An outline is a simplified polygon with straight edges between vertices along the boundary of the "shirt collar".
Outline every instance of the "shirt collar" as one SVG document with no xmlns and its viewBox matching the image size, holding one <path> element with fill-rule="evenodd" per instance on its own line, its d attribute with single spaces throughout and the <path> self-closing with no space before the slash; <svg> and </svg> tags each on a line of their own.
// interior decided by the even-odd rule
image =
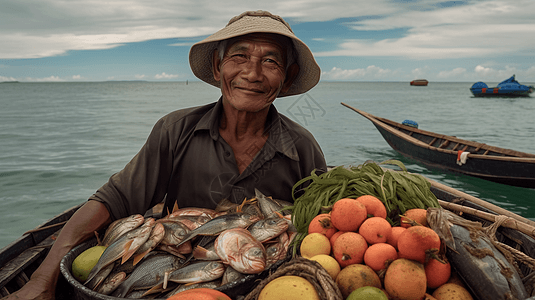
<svg viewBox="0 0 535 300">
<path fill-rule="evenodd" d="M 271 105 L 268 114 L 266 124 L 266 129 L 269 134 L 269 136 L 265 146 L 271 147 L 276 151 L 281 153 L 293 160 L 299 161 L 299 156 L 294 142 L 287 128 L 281 121 L 279 114 L 274 105 Z M 223 111 L 222 97 L 220 97 L 213 107 L 201 118 L 196 126 L 195 131 L 202 130 L 208 130 L 212 139 L 216 141 L 219 139 L 219 126 L 221 115 Z"/>
</svg>

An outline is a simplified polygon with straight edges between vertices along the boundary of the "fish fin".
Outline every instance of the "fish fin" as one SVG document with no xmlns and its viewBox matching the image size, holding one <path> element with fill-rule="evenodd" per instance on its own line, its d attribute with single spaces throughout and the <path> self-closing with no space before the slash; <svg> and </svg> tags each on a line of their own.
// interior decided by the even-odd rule
<svg viewBox="0 0 535 300">
<path fill-rule="evenodd" d="M 178 204 L 176 199 L 175 202 L 173 206 L 173 210 L 172 211 L 173 213 L 179 210 Z"/>
<path fill-rule="evenodd" d="M 281 213 L 277 211 L 273 211 L 273 213 L 274 213 L 280 218 L 284 218 L 284 217 Z"/>
<path fill-rule="evenodd" d="M 163 289 L 166 289 L 167 287 L 167 286 L 169 279 L 169 274 L 171 273 L 170 271 L 166 271 L 165 273 L 164 271 L 164 278 L 163 285 Z"/>
<path fill-rule="evenodd" d="M 155 293 L 161 291 L 163 287 L 163 283 L 160 283 L 156 285 L 151 288 L 145 292 L 142 296 L 143 297 L 147 295 Z"/>
<path fill-rule="evenodd" d="M 130 247 L 133 242 L 133 240 L 129 240 L 124 246 L 124 250 L 125 252 L 122 257 L 121 264 L 123 264 L 134 254 L 137 249 L 130 249 Z"/>
<path fill-rule="evenodd" d="M 199 245 L 197 245 L 193 250 L 192 252 L 194 257 L 198 259 L 200 257 L 206 257 L 207 255 L 208 250 L 205 248 Z"/>
<path fill-rule="evenodd" d="M 184 286 L 190 286 L 196 284 L 202 283 L 204 281 L 197 281 L 195 282 L 185 283 Z"/>
<path fill-rule="evenodd" d="M 133 259 L 133 264 L 134 266 L 142 260 L 145 256 L 146 255 L 150 252 L 151 249 L 150 248 L 145 251 L 139 254 L 134 256 Z"/>
</svg>

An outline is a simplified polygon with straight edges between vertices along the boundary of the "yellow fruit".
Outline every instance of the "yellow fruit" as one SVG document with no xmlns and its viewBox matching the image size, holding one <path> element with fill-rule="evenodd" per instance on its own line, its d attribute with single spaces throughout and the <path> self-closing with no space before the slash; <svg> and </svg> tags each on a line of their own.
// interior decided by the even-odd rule
<svg viewBox="0 0 535 300">
<path fill-rule="evenodd" d="M 306 236 L 301 243 L 300 250 L 300 255 L 307 259 L 319 254 L 324 254 L 329 255 L 331 251 L 331 245 L 329 239 L 324 235 L 320 233 L 311 233 Z"/>
<path fill-rule="evenodd" d="M 335 280 L 341 269 L 340 266 L 334 257 L 324 254 L 320 254 L 312 257 L 309 259 L 312 260 L 317 261 L 327 272 L 331 277 Z"/>
<path fill-rule="evenodd" d="M 82 282 L 86 281 L 89 274 L 91 270 L 96 264 L 104 251 L 105 251 L 106 247 L 104 246 L 94 246 L 84 251 L 76 257 L 72 263 L 72 274 L 78 281 Z"/>
<path fill-rule="evenodd" d="M 289 300 L 318 300 L 320 299 L 313 285 L 307 280 L 299 276 L 287 275 L 276 278 L 268 283 L 262 290 L 259 295 L 258 300 L 278 300 L 282 299 Z"/>
<path fill-rule="evenodd" d="M 336 282 L 345 300 L 354 290 L 366 286 L 372 286 L 378 288 L 382 287 L 380 278 L 370 267 L 363 264 L 352 264 L 343 268 L 340 272 L 337 277 Z"/>
<path fill-rule="evenodd" d="M 469 292 L 469 291 L 462 287 L 456 284 L 452 283 L 446 283 L 439 287 L 433 292 L 432 296 L 439 300 L 473 300 L 473 298 Z"/>
</svg>

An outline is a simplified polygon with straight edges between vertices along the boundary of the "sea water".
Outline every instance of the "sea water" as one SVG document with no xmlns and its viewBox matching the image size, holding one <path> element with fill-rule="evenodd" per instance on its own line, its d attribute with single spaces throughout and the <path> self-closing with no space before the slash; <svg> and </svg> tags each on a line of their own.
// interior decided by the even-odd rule
<svg viewBox="0 0 535 300">
<path fill-rule="evenodd" d="M 78 83 L 0 83 L 0 216 L 0 248 L 6 246 L 27 231 L 68 209 L 87 200 L 112 174 L 120 170 L 141 148 L 155 122 L 164 115 L 174 110 L 215 102 L 221 94 L 218 89 L 201 82 L 112 82 Z M 279 111 L 302 125 L 313 134 L 321 146 L 329 165 L 357 166 L 368 160 L 379 162 L 391 159 L 401 160 L 409 170 L 487 201 L 535 221 L 535 189 L 520 188 L 495 183 L 459 174 L 429 169 L 395 152 L 385 141 L 370 121 L 342 105 L 342 102 L 371 114 L 400 122 L 406 119 L 415 120 L 422 129 L 525 152 L 535 153 L 535 100 L 531 98 L 474 98 L 469 90 L 472 83 L 450 83 L 432 82 L 426 87 L 410 86 L 408 82 L 322 82 L 305 94 L 277 99 L 275 105 Z"/>
</svg>

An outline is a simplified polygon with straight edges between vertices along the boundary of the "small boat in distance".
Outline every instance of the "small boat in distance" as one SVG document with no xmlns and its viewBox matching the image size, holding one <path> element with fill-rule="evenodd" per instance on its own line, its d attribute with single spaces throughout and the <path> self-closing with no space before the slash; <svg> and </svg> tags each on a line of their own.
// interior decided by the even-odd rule
<svg viewBox="0 0 535 300">
<path fill-rule="evenodd" d="M 456 172 L 503 184 L 520 187 L 535 188 L 535 154 L 526 153 L 492 146 L 482 143 L 460 139 L 454 136 L 450 136 L 422 130 L 415 127 L 402 124 L 383 118 L 375 116 L 342 103 L 345 106 L 360 114 L 372 122 L 392 148 L 404 156 L 415 160 L 429 167 Z"/>
<path fill-rule="evenodd" d="M 531 92 L 533 92 L 534 88 L 533 86 L 527 86 L 521 84 L 515 80 L 515 75 L 514 75 L 508 79 L 501 82 L 495 87 L 488 87 L 486 83 L 482 82 L 478 82 L 474 83 L 470 89 L 474 97 L 529 97 Z"/>
<path fill-rule="evenodd" d="M 411 87 L 412 86 L 426 86 L 428 85 L 428 81 L 425 79 L 416 79 L 410 82 Z"/>
</svg>

